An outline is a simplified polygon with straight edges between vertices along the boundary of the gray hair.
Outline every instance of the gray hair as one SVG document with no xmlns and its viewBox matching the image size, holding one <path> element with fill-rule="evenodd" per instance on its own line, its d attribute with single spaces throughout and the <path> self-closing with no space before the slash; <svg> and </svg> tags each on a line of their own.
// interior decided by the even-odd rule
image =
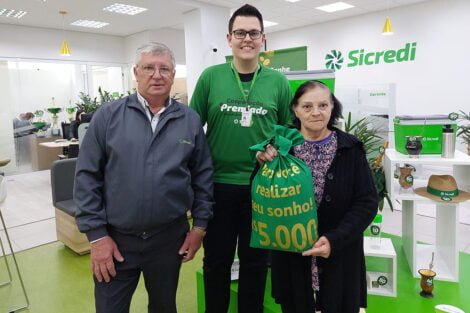
<svg viewBox="0 0 470 313">
<path fill-rule="evenodd" d="M 136 54 L 135 63 L 136 65 L 140 62 L 142 53 L 148 53 L 160 55 L 166 55 L 170 56 L 173 68 L 174 70 L 176 67 L 175 58 L 173 52 L 164 44 L 156 42 L 150 42 L 141 46 L 136 50 Z"/>
</svg>

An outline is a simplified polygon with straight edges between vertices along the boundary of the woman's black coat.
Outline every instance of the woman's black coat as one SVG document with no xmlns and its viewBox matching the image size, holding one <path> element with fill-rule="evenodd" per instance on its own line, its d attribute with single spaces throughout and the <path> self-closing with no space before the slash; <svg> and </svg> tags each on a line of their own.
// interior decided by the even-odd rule
<svg viewBox="0 0 470 313">
<path fill-rule="evenodd" d="M 318 207 L 318 218 L 319 236 L 324 236 L 329 240 L 331 247 L 331 253 L 328 259 L 317 257 L 320 276 L 320 289 L 316 307 L 324 313 L 357 313 L 360 307 L 366 307 L 367 293 L 365 273 L 365 261 L 363 249 L 363 232 L 371 222 L 377 212 L 377 197 L 370 170 L 362 144 L 356 137 L 336 129 L 338 141 L 337 152 L 325 178 L 325 187 L 322 200 Z M 272 275 L 273 295 L 278 303 L 285 304 L 298 308 L 295 313 L 312 312 L 313 299 L 311 286 L 310 257 L 303 257 L 299 254 L 273 251 L 272 268 Z"/>
</svg>

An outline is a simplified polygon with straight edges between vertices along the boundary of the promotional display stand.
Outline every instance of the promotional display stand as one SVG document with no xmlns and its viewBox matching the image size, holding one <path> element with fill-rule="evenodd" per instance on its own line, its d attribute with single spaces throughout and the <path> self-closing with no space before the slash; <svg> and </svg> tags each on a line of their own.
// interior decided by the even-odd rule
<svg viewBox="0 0 470 313">
<path fill-rule="evenodd" d="M 375 238 L 365 236 L 364 239 L 364 251 L 366 258 L 367 270 L 366 274 L 367 280 L 367 288 L 368 294 L 396 297 L 397 291 L 397 266 L 396 253 L 390 238 L 380 238 L 380 244 L 373 243 Z M 380 269 L 376 270 L 374 264 L 370 264 L 373 263 L 380 262 Z"/>
<path fill-rule="evenodd" d="M 436 202 L 416 194 L 410 189 L 410 192 L 401 192 L 398 180 L 393 178 L 393 172 L 398 164 L 445 166 L 450 168 L 459 188 L 466 191 L 470 191 L 470 157 L 459 151 L 455 151 L 455 158 L 443 158 L 439 155 L 421 155 L 417 158 L 411 158 L 392 149 L 387 149 L 384 162 L 387 185 L 392 200 L 402 201 L 402 226 L 403 248 L 405 254 L 413 276 L 419 278 L 418 270 L 428 268 L 433 251 L 435 255 L 433 270 L 437 273 L 436 280 L 459 281 L 459 258 L 457 244 L 457 227 L 459 222 L 458 213 L 458 203 L 446 203 Z M 436 237 L 435 244 L 422 244 L 417 242 L 417 207 L 419 203 L 432 204 L 436 206 L 436 224 L 435 231 Z M 415 180 L 414 187 L 425 187 L 427 182 Z"/>
</svg>

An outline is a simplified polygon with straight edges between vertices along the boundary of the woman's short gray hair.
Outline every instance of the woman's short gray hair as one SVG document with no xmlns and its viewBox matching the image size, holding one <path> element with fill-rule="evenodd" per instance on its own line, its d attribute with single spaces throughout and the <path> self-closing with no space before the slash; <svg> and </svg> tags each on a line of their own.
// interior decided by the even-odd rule
<svg viewBox="0 0 470 313">
<path fill-rule="evenodd" d="M 164 44 L 156 42 L 150 42 L 148 43 L 143 45 L 139 47 L 136 51 L 136 56 L 135 63 L 137 66 L 141 59 L 141 54 L 144 53 L 148 53 L 160 55 L 166 55 L 170 56 L 170 57 L 172 64 L 174 70 L 176 66 L 175 62 L 175 58 L 173 52 Z"/>
</svg>

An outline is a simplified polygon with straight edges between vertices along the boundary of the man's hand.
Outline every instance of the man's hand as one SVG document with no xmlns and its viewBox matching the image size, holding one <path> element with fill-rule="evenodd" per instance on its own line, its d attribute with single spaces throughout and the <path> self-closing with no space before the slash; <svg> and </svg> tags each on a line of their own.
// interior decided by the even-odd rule
<svg viewBox="0 0 470 313">
<path fill-rule="evenodd" d="M 312 248 L 302 253 L 303 256 L 319 256 L 324 258 L 328 258 L 330 255 L 331 251 L 331 247 L 329 242 L 327 238 L 323 236 L 318 239 L 318 240 L 313 246 Z"/>
<path fill-rule="evenodd" d="M 278 154 L 277 150 L 270 144 L 268 144 L 264 152 L 258 151 L 256 154 L 256 158 L 260 164 L 266 161 L 271 162 L 274 160 L 274 159 Z"/>
<path fill-rule="evenodd" d="M 183 256 L 182 263 L 187 262 L 193 259 L 196 253 L 199 249 L 201 246 L 202 241 L 205 234 L 205 232 L 203 229 L 193 228 L 192 230 L 188 232 L 184 242 L 183 243 L 183 244 L 179 250 L 179 254 Z"/>
<path fill-rule="evenodd" d="M 110 282 L 110 276 L 114 277 L 116 276 L 116 272 L 113 258 L 119 262 L 123 262 L 124 260 L 116 244 L 110 236 L 106 236 L 101 239 L 91 244 L 91 267 L 94 274 L 99 282 L 102 282 L 104 277 L 105 282 Z"/>
</svg>

